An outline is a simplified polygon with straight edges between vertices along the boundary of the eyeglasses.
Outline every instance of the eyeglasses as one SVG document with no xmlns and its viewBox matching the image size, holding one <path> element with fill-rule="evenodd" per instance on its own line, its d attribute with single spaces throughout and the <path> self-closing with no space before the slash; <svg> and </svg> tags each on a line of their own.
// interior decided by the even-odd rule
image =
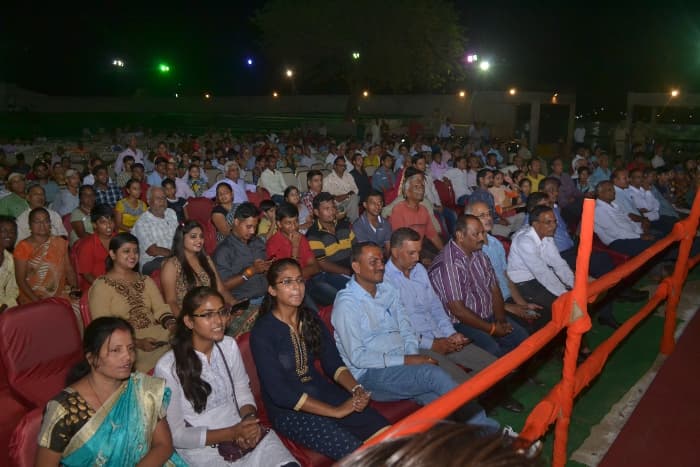
<svg viewBox="0 0 700 467">
<path fill-rule="evenodd" d="M 305 282 L 303 278 L 291 279 L 293 278 L 286 278 L 282 280 L 275 283 L 280 284 L 284 286 L 285 288 L 289 288 L 294 284 L 301 286 L 305 284 Z"/>
<path fill-rule="evenodd" d="M 231 314 L 231 310 L 228 308 L 217 311 L 210 311 L 203 313 L 197 314 L 193 313 L 192 316 L 198 318 L 203 318 L 209 320 L 217 316 L 224 318 L 228 318 Z"/>
</svg>

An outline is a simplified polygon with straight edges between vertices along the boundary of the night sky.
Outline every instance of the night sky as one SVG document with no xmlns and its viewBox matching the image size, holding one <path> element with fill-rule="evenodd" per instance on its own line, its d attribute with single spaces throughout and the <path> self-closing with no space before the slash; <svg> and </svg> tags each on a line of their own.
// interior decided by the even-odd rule
<svg viewBox="0 0 700 467">
<path fill-rule="evenodd" d="M 258 34 L 248 18 L 264 1 L 230 2 L 223 5 L 199 3 L 195 5 L 145 9 L 124 7 L 125 2 L 108 1 L 70 11 L 66 8 L 38 9 L 36 5 L 6 6 L 0 17 L 0 80 L 13 82 L 26 88 L 53 95 L 132 95 L 136 93 L 170 95 L 175 92 L 200 95 L 206 91 L 219 95 L 267 94 L 282 83 L 279 64 L 267 63 L 258 45 Z M 627 91 L 667 92 L 674 85 L 686 92 L 700 92 L 700 4 L 655 2 L 664 5 L 635 8 L 566 7 L 564 2 L 541 2 L 526 8 L 517 5 L 534 2 L 501 2 L 498 7 L 475 6 L 470 2 L 456 2 L 468 40 L 467 50 L 489 58 L 494 65 L 483 87 L 502 90 L 514 85 L 523 90 L 577 92 L 579 110 L 586 111 L 595 106 L 608 106 L 611 111 L 623 110 Z M 168 63 L 173 70 L 166 78 L 155 70 L 160 62 Z M 111 64 L 112 58 L 124 58 L 128 67 L 118 71 Z M 305 89 L 304 93 L 343 92 L 343 89 Z M 245 63 L 246 57 L 253 57 L 255 64 L 249 68 Z"/>
</svg>

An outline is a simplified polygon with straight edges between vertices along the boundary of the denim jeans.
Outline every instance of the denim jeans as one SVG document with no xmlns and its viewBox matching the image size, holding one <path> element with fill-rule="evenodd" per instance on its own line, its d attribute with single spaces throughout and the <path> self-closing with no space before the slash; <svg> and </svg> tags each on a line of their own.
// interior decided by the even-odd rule
<svg viewBox="0 0 700 467">
<path fill-rule="evenodd" d="M 372 392 L 371 398 L 378 401 L 391 401 L 411 399 L 422 405 L 428 404 L 458 386 L 449 374 L 436 365 L 426 364 L 419 365 L 404 365 L 374 369 L 368 369 L 358 380 L 366 389 Z M 498 422 L 488 417 L 482 409 L 474 404 L 476 411 L 466 423 L 483 427 L 490 431 L 497 431 L 500 426 Z"/>
<path fill-rule="evenodd" d="M 490 336 L 488 333 L 466 325 L 462 323 L 455 323 L 455 329 L 466 337 L 470 338 L 475 344 L 493 355 L 500 357 L 506 354 L 515 348 L 528 337 L 528 332 L 514 320 L 506 316 L 506 320 L 512 325 L 513 329 L 511 333 L 501 337 Z M 495 320 L 493 316 L 485 321 L 494 322 Z"/>
</svg>

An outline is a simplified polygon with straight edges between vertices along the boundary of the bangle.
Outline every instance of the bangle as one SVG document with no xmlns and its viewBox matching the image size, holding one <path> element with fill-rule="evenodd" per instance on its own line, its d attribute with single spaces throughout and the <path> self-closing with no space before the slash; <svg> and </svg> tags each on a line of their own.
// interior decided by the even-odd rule
<svg viewBox="0 0 700 467">
<path fill-rule="evenodd" d="M 496 324 L 494 323 L 492 323 L 491 326 L 489 333 L 492 337 L 496 329 Z"/>
<path fill-rule="evenodd" d="M 170 324 L 177 321 L 175 317 L 173 315 L 169 314 L 168 314 L 161 319 L 161 324 L 164 329 L 168 328 Z"/>
<path fill-rule="evenodd" d="M 248 270 L 244 270 L 241 274 L 242 278 L 244 281 L 248 281 L 249 279 L 246 274 L 246 271 Z"/>
<path fill-rule="evenodd" d="M 353 394 L 359 389 L 364 389 L 363 385 L 358 383 L 352 388 L 351 393 L 353 393 Z"/>
</svg>

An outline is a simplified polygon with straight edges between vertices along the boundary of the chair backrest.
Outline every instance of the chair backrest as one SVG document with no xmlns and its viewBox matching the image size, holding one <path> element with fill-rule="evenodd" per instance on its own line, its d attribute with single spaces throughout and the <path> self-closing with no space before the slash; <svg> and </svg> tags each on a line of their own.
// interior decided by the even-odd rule
<svg viewBox="0 0 700 467">
<path fill-rule="evenodd" d="M 83 358 L 80 329 L 70 303 L 65 299 L 52 298 L 11 308 L 0 314 L 0 358 L 7 372 L 8 383 L 13 393 L 33 407 L 42 407 L 65 386 L 65 379 L 69 369 Z"/>
<path fill-rule="evenodd" d="M 291 172 L 287 172 L 283 173 L 283 177 L 287 186 L 293 186 L 298 188 L 298 181 L 296 176 L 290 171 Z"/>
<path fill-rule="evenodd" d="M 267 199 L 271 199 L 270 193 L 265 188 L 259 187 L 257 192 L 246 191 L 247 196 L 249 201 L 259 208 L 262 201 Z"/>
<path fill-rule="evenodd" d="M 73 229 L 70 218 L 71 218 L 71 214 L 70 213 L 63 216 L 62 215 L 62 220 L 64 227 L 66 230 L 69 239 Z"/>
<path fill-rule="evenodd" d="M 83 292 L 80 299 L 79 304 L 80 314 L 83 321 L 83 328 L 87 327 L 92 320 L 91 313 L 89 306 L 89 296 L 88 292 Z"/>
<path fill-rule="evenodd" d="M 184 208 L 186 219 L 195 220 L 204 225 L 210 223 L 211 213 L 214 206 L 214 202 L 211 199 L 203 197 L 197 197 L 193 198 L 190 198 Z"/>
<path fill-rule="evenodd" d="M 34 467 L 38 448 L 37 441 L 41 426 L 44 407 L 34 409 L 26 414 L 15 428 L 9 441 L 8 450 L 10 464 L 14 467 Z"/>
<path fill-rule="evenodd" d="M 443 206 L 452 209 L 456 209 L 456 201 L 454 191 L 452 186 L 450 182 L 446 182 L 441 180 L 434 180 L 434 184 L 439 197 L 441 202 Z"/>
<path fill-rule="evenodd" d="M 77 275 L 79 288 L 85 294 L 91 285 L 84 279 L 80 273 L 78 266 L 78 259 L 80 256 L 81 250 L 82 248 L 88 240 L 90 236 L 85 236 L 87 237 L 80 238 L 71 246 L 69 256 L 73 269 Z"/>
</svg>

